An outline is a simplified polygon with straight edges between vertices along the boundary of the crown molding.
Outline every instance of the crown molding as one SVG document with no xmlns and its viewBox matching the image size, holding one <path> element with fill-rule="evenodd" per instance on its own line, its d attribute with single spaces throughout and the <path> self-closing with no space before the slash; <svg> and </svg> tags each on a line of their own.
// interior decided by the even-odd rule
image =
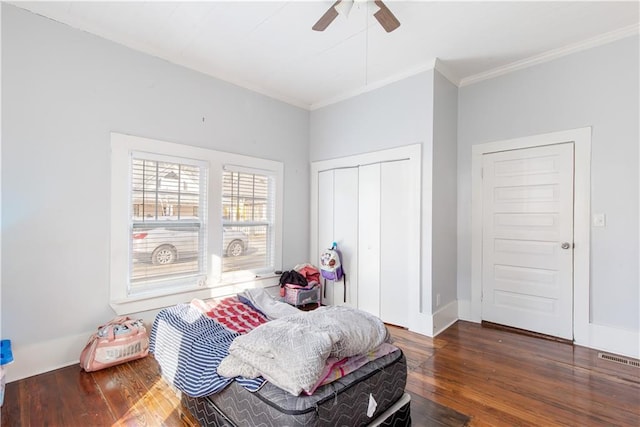
<svg viewBox="0 0 640 427">
<path fill-rule="evenodd" d="M 459 88 L 460 85 L 460 79 L 443 61 L 438 58 L 435 59 L 435 64 L 434 68 L 450 82 Z"/>
<path fill-rule="evenodd" d="M 461 79 L 459 83 L 460 87 L 466 86 L 533 66 L 547 62 L 578 52 L 599 46 L 628 37 L 639 34 L 640 30 L 640 24 L 636 24 L 603 34 L 580 42 L 567 45 L 563 47 L 555 49 L 500 67 Z"/>
</svg>

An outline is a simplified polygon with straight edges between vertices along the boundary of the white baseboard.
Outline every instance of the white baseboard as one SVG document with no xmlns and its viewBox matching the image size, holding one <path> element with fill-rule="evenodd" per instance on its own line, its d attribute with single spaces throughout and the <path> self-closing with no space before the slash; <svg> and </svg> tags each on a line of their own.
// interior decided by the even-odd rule
<svg viewBox="0 0 640 427">
<path fill-rule="evenodd" d="M 478 323 L 481 321 L 479 319 L 475 319 L 472 315 L 471 304 L 471 300 L 457 300 L 458 314 L 458 319 L 467 321 L 471 322 Z"/>
<path fill-rule="evenodd" d="M 636 359 L 640 359 L 640 332 L 627 330 L 594 324 L 588 324 L 588 334 L 583 338 L 576 338 L 575 344 L 586 347 Z"/>
<path fill-rule="evenodd" d="M 575 325 L 574 328 L 575 339 L 574 344 L 619 355 L 640 359 L 640 332 L 636 331 L 632 331 L 595 324 L 589 324 L 582 327 Z M 480 323 L 482 319 L 476 319 L 472 314 L 471 305 L 471 301 L 467 300 L 458 300 L 458 315 L 459 319 L 476 323 Z M 586 331 L 584 334 L 580 331 Z"/>
<path fill-rule="evenodd" d="M 14 362 L 5 366 L 6 378 L 7 382 L 10 382 L 33 376 L 78 363 L 80 353 L 86 344 L 91 332 L 83 334 L 63 337 L 51 340 L 23 346 L 12 344 L 12 350 L 14 358 Z"/>
<path fill-rule="evenodd" d="M 432 316 L 422 313 L 417 313 L 411 317 L 408 329 L 412 332 L 431 337 L 433 337 L 433 320 Z"/>
<path fill-rule="evenodd" d="M 412 324 L 409 325 L 409 331 L 430 337 L 434 337 L 446 329 L 458 320 L 458 301 L 454 301 L 442 307 L 436 312 L 432 314 L 419 313 L 419 315 Z"/>
<path fill-rule="evenodd" d="M 433 335 L 434 337 L 445 330 L 459 319 L 458 315 L 459 311 L 458 305 L 458 301 L 455 300 L 450 303 L 442 307 L 437 311 L 433 315 Z"/>
</svg>

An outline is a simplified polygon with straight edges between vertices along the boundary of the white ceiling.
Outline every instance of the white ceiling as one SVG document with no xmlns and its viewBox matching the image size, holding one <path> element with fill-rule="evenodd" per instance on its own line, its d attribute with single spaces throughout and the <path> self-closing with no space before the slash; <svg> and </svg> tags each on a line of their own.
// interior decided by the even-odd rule
<svg viewBox="0 0 640 427">
<path fill-rule="evenodd" d="M 311 31 L 311 27 L 334 2 L 330 1 L 233 1 L 169 2 L 165 1 L 91 2 L 10 2 L 15 5 L 113 41 L 304 108 L 314 109 L 433 67 L 438 57 L 437 67 L 454 83 L 462 85 L 571 52 L 638 33 L 639 1 L 561 2 L 537 1 L 522 2 L 384 1 L 402 24 L 395 32 L 386 33 L 372 15 L 378 8 L 372 3 L 355 4 L 348 18 L 339 15 L 324 32 Z"/>
</svg>

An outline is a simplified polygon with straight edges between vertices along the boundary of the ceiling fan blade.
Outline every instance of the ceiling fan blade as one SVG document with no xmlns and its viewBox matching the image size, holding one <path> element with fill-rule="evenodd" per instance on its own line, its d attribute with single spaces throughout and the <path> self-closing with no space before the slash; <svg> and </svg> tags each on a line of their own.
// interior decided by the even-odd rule
<svg viewBox="0 0 640 427">
<path fill-rule="evenodd" d="M 396 17 L 393 14 L 381 0 L 375 0 L 375 4 L 380 8 L 374 15 L 374 16 L 385 30 L 388 33 L 393 31 L 399 27 L 400 23 Z"/>
<path fill-rule="evenodd" d="M 341 3 L 341 0 L 337 0 L 322 16 L 314 25 L 312 29 L 316 31 L 324 31 L 328 26 L 338 15 L 338 13 L 335 8 L 337 5 Z"/>
</svg>

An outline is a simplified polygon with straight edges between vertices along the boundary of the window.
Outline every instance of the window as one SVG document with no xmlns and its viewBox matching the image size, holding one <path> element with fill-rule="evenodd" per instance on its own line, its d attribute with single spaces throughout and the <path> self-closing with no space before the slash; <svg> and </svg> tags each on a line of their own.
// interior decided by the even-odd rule
<svg viewBox="0 0 640 427">
<path fill-rule="evenodd" d="M 281 269 L 282 163 L 278 162 L 114 133 L 112 137 L 111 228 L 111 306 L 120 314 L 157 308 L 180 302 L 238 292 L 238 286 L 252 286 L 258 277 L 273 277 L 273 271 Z"/>
<path fill-rule="evenodd" d="M 130 194 L 131 206 L 129 274 L 130 293 L 149 288 L 160 287 L 166 285 L 175 286 L 178 281 L 189 285 L 194 277 L 200 283 L 206 275 L 206 202 L 207 192 L 206 165 L 201 162 L 189 162 L 183 159 L 175 160 L 171 158 L 134 152 L 131 156 L 130 177 Z"/>
<path fill-rule="evenodd" d="M 248 269 L 262 271 L 272 269 L 274 264 L 273 259 L 273 242 L 272 233 L 275 214 L 273 203 L 273 177 L 264 174 L 264 172 L 240 171 L 227 167 L 223 174 L 222 206 L 223 236 L 223 250 L 226 256 L 223 260 L 223 272 L 243 270 Z"/>
</svg>

